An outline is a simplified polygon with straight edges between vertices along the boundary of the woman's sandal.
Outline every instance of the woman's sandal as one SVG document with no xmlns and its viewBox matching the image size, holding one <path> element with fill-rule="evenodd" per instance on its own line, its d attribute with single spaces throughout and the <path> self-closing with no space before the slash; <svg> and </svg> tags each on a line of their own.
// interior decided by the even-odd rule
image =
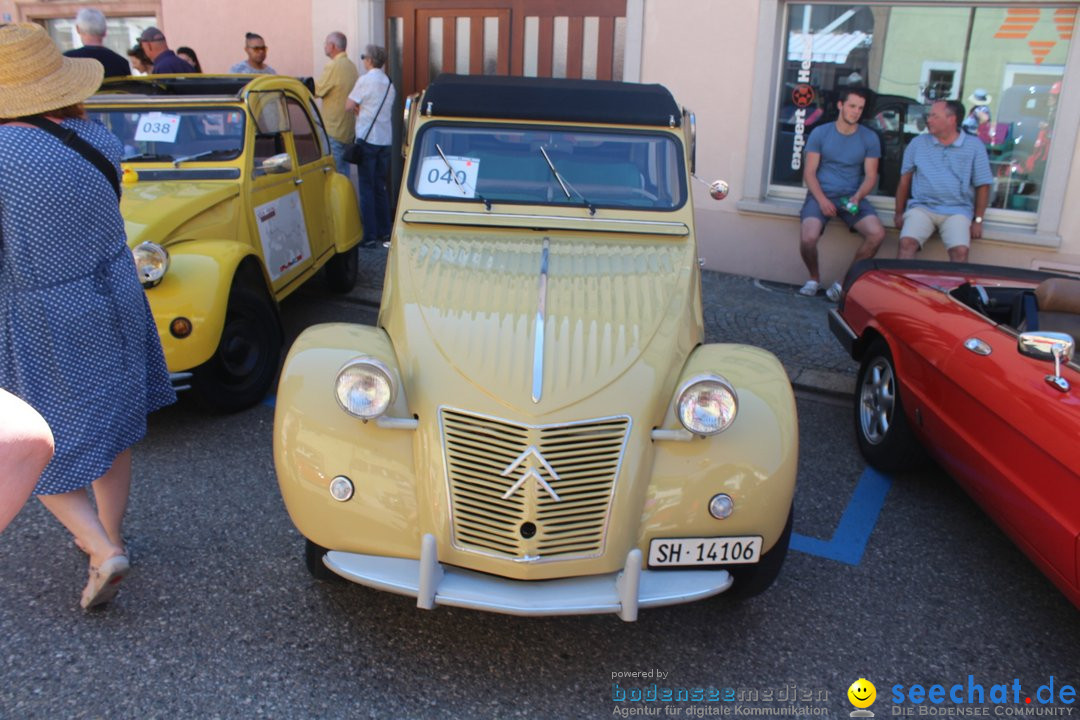
<svg viewBox="0 0 1080 720">
<path fill-rule="evenodd" d="M 90 566 L 88 582 L 82 593 L 80 604 L 83 609 L 87 610 L 111 601 L 117 594 L 120 583 L 129 572 L 130 566 L 128 558 L 124 555 L 119 555 L 108 558 L 99 567 Z"/>
</svg>

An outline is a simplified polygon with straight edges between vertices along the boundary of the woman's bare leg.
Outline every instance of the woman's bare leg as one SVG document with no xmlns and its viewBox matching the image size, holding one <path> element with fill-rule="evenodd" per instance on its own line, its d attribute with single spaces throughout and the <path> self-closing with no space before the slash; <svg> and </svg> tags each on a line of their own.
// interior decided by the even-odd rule
<svg viewBox="0 0 1080 720">
<path fill-rule="evenodd" d="M 0 389 L 0 415 L 3 419 L 0 429 L 0 518 L 0 533 L 4 530 L 21 509 L 33 490 L 41 474 L 53 455 L 54 443 L 51 431 L 45 420 L 29 405 L 16 396 Z"/>
<path fill-rule="evenodd" d="M 110 469 L 93 483 L 94 496 L 97 506 L 97 513 L 101 524 L 112 543 L 123 548 L 124 542 L 122 531 L 123 520 L 126 510 L 130 491 L 132 470 L 132 455 L 130 447 L 118 455 Z"/>
</svg>

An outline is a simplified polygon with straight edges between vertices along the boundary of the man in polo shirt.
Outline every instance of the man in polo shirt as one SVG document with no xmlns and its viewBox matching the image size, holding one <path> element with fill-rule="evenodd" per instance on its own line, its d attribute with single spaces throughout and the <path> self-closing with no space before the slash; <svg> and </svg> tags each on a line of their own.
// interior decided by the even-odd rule
<svg viewBox="0 0 1080 720">
<path fill-rule="evenodd" d="M 960 131 L 961 123 L 965 116 L 963 105 L 956 100 L 934 102 L 927 117 L 928 132 L 913 139 L 904 152 L 899 183 L 895 196 L 895 223 L 898 228 L 902 225 L 898 258 L 913 258 L 936 229 L 940 234 L 951 260 L 955 262 L 967 262 L 971 239 L 981 238 L 983 218 L 988 203 L 990 187 L 993 179 L 986 150 L 981 141 Z"/>
<path fill-rule="evenodd" d="M 194 68 L 168 48 L 168 44 L 162 31 L 156 27 L 150 26 L 143 31 L 139 38 L 140 45 L 153 63 L 152 73 L 156 74 L 177 73 L 183 74 L 194 73 Z"/>
<path fill-rule="evenodd" d="M 351 173 L 344 157 L 345 147 L 352 143 L 355 137 L 355 116 L 345 110 L 348 96 L 359 77 L 359 72 L 356 66 L 348 57 L 345 51 L 347 43 L 345 35 L 335 30 L 327 36 L 324 43 L 324 52 L 331 60 L 327 63 L 315 85 L 315 95 L 322 99 L 322 113 L 330 140 L 331 149 L 337 170 L 348 177 Z"/>
</svg>

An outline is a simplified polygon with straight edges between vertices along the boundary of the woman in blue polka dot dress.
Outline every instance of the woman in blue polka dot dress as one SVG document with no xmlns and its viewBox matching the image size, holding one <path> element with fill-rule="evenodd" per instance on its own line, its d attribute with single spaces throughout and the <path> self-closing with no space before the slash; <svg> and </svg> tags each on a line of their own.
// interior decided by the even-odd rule
<svg viewBox="0 0 1080 720">
<path fill-rule="evenodd" d="M 131 484 L 131 447 L 146 434 L 146 414 L 175 401 L 157 332 L 128 247 L 114 187 L 103 171 L 67 143 L 32 124 L 40 117 L 76 134 L 103 155 L 119 174 L 120 142 L 103 127 L 86 119 L 81 103 L 100 86 L 104 68 L 95 60 L 64 58 L 39 25 L 17 24 L 0 27 L 0 119 L 0 173 L 0 386 L 26 401 L 46 419 L 55 438 L 55 452 L 33 492 L 74 536 L 77 544 L 89 555 L 89 578 L 80 602 L 85 609 L 111 601 L 129 568 L 121 530 Z M 96 511 L 87 490 L 93 486 Z"/>
</svg>

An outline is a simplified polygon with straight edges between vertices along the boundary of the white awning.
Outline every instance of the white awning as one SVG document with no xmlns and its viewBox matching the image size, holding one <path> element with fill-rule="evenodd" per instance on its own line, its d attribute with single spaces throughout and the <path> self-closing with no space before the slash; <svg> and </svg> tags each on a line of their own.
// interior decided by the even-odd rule
<svg viewBox="0 0 1080 720">
<path fill-rule="evenodd" d="M 852 51 L 862 47 L 869 47 L 872 40 L 872 35 L 859 31 L 848 33 L 812 33 L 808 36 L 812 44 L 812 62 L 819 63 L 825 63 L 846 64 L 849 55 Z M 788 60 L 792 62 L 801 62 L 805 55 L 804 38 L 808 37 L 801 32 L 793 32 L 789 34 L 788 49 Z"/>
</svg>

